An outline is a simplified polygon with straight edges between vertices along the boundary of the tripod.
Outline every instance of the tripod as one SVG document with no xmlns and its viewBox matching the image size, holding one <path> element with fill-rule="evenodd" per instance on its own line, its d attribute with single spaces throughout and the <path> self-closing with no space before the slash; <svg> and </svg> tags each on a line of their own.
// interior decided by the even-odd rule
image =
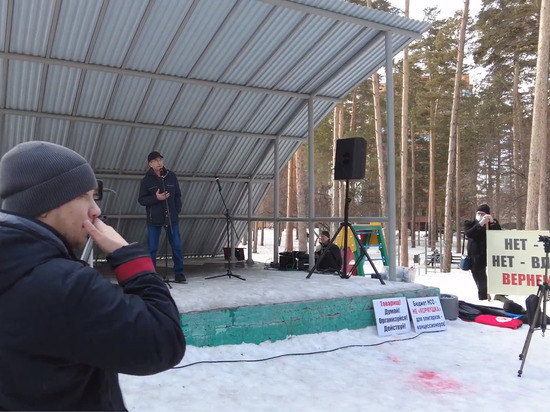
<svg viewBox="0 0 550 412">
<path fill-rule="evenodd" d="M 172 231 L 172 227 L 169 206 L 168 201 L 165 197 L 165 222 L 163 226 L 165 230 L 165 270 L 163 276 L 163 280 L 167 285 L 169 289 L 172 289 L 168 276 L 168 247 L 169 235 L 168 230 Z M 164 178 L 168 172 L 164 172 L 161 176 L 163 189 L 163 193 L 167 192 L 166 191 Z"/>
<path fill-rule="evenodd" d="M 340 271 L 340 278 L 349 278 L 365 256 L 376 274 L 372 276 L 379 280 L 381 284 L 386 285 L 376 268 L 372 260 L 368 254 L 365 248 L 362 244 L 357 234 L 352 226 L 349 222 L 349 204 L 351 203 L 351 199 L 349 196 L 349 179 L 346 179 L 345 184 L 345 196 L 344 221 L 340 225 L 338 229 L 328 244 L 332 244 L 342 229 L 344 229 L 343 264 L 344 270 Z M 347 271 L 348 235 L 348 230 L 352 231 L 356 243 L 361 247 L 361 252 L 353 267 L 349 272 Z M 329 250 L 328 246 L 319 257 L 314 265 L 310 270 L 306 278 L 310 278 L 312 274 L 320 263 L 325 255 Z"/>
<path fill-rule="evenodd" d="M 231 269 L 232 255 L 230 236 L 230 229 L 231 227 L 236 235 L 236 231 L 232 222 L 229 211 L 222 193 L 222 189 L 218 177 L 215 178 L 217 183 L 220 196 L 225 209 L 226 225 L 227 246 L 228 250 L 227 259 L 228 264 L 228 268 L 226 274 L 218 275 L 207 277 L 204 279 L 211 279 L 226 276 L 230 278 L 234 277 L 239 279 L 245 281 L 246 279 L 238 275 L 232 273 Z"/>
<path fill-rule="evenodd" d="M 534 315 L 521 353 L 518 358 L 522 361 L 519 371 L 518 369 L 518 377 L 522 376 L 523 369 L 533 333 L 541 316 L 541 320 L 540 327 L 543 337 L 546 330 L 547 319 L 546 314 L 546 303 L 548 299 L 548 293 L 549 289 L 548 280 L 548 260 L 550 252 L 550 237 L 546 236 L 539 236 L 539 242 L 543 242 L 546 255 L 546 260 L 544 280 L 542 284 L 539 286 L 537 294 L 537 307 Z M 542 312 L 541 309 L 541 302 L 542 304 Z"/>
</svg>

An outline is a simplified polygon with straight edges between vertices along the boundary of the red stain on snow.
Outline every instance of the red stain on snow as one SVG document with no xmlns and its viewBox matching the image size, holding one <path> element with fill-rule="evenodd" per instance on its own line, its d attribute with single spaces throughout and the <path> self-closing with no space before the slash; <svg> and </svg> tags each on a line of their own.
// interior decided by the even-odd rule
<svg viewBox="0 0 550 412">
<path fill-rule="evenodd" d="M 400 363 L 400 360 L 398 358 L 390 356 L 387 356 L 387 359 L 393 363 Z"/>
<path fill-rule="evenodd" d="M 440 375 L 437 372 L 425 370 L 420 370 L 415 374 L 414 379 L 421 388 L 430 390 L 430 391 L 438 393 L 442 393 L 452 391 L 457 391 L 462 389 L 462 385 L 458 382 Z"/>
</svg>

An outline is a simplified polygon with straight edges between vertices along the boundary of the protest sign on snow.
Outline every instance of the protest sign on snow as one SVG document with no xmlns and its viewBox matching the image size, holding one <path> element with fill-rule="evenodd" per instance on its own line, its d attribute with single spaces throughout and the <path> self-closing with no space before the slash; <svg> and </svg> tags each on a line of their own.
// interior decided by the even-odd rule
<svg viewBox="0 0 550 412">
<path fill-rule="evenodd" d="M 545 271 L 548 263 L 544 249 L 544 242 L 539 242 L 539 236 L 546 236 L 548 232 L 538 231 L 504 231 L 495 230 L 487 232 L 487 259 L 488 293 L 497 294 L 527 296 L 531 294 L 537 294 L 538 286 L 544 281 Z"/>
<path fill-rule="evenodd" d="M 397 297 L 391 298 L 373 300 L 373 305 L 376 321 L 378 336 L 386 336 L 411 332 L 410 331 L 410 321 L 406 299 L 405 297 Z"/>
<path fill-rule="evenodd" d="M 415 332 L 429 332 L 446 330 L 446 323 L 444 313 L 438 296 L 433 297 L 408 298 L 407 299 Z"/>
</svg>

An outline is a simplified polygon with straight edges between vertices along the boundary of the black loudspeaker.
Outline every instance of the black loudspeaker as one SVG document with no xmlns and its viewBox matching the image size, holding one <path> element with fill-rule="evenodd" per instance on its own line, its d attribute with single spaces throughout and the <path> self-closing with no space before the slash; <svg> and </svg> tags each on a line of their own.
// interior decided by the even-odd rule
<svg viewBox="0 0 550 412">
<path fill-rule="evenodd" d="M 366 140 L 359 137 L 357 138 L 352 138 L 340 139 L 336 141 L 336 148 L 334 166 L 334 180 L 363 179 L 365 175 L 366 147 Z"/>
</svg>

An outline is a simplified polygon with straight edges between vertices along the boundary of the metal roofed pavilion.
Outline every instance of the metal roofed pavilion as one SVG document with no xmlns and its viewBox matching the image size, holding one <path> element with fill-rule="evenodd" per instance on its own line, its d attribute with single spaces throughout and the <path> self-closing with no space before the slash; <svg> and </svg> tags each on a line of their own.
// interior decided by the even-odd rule
<svg viewBox="0 0 550 412">
<path fill-rule="evenodd" d="M 166 167 L 178 175 L 184 199 L 180 223 L 185 256 L 218 254 L 225 244 L 225 210 L 219 198 L 215 177 L 219 177 L 238 232 L 243 233 L 270 184 L 278 183 L 278 173 L 304 140 L 312 144 L 313 128 L 358 84 L 384 65 L 391 70 L 391 58 L 425 31 L 429 24 L 336 0 L 0 0 L 0 155 L 23 141 L 43 140 L 65 145 L 87 158 L 108 191 L 100 205 L 110 221 L 130 241 L 146 242 L 145 210 L 137 202 L 139 183 L 147 168 L 146 154 L 155 149 L 164 155 Z M 393 138 L 393 129 L 388 129 L 388 138 Z"/>
</svg>

